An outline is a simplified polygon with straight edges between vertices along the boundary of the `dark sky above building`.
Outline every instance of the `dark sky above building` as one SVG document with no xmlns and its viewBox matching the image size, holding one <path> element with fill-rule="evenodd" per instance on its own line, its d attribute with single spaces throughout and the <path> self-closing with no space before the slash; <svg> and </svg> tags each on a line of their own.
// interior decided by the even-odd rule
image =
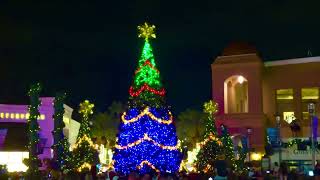
<svg viewBox="0 0 320 180">
<path fill-rule="evenodd" d="M 301 57 L 306 57 L 309 49 L 315 57 L 320 54 L 319 38 L 320 34 L 320 1 L 316 0 L 303 1 L 299 0 L 249 0 L 241 1 L 237 0 L 183 1 L 145 0 L 101 1 L 85 0 L 72 1 L 61 0 L 45 1 L 3 0 L 0 5 L 0 103 L 22 103 L 27 101 L 26 92 L 30 83 L 40 81 L 44 86 L 43 96 L 53 96 L 57 90 L 64 90 L 68 92 L 68 103 L 75 107 L 82 99 L 88 99 L 94 102 L 100 111 L 104 111 L 113 100 L 126 101 L 128 97 L 128 91 L 140 52 L 143 41 L 137 38 L 136 26 L 146 21 L 153 23 L 157 28 L 157 39 L 152 41 L 157 63 L 168 92 L 168 100 L 176 113 L 187 108 L 200 108 L 203 102 L 211 97 L 211 70 L 210 65 L 228 43 L 235 41 L 244 41 L 255 45 L 264 60 L 272 60 Z"/>
</svg>

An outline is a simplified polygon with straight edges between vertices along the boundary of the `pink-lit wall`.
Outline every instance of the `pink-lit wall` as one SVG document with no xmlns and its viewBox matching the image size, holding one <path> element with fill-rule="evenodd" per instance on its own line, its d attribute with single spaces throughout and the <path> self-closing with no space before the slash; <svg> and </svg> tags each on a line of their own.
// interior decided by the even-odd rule
<svg viewBox="0 0 320 180">
<path fill-rule="evenodd" d="M 276 127 L 275 114 L 277 114 L 276 93 L 276 89 L 293 89 L 294 94 L 293 105 L 293 110 L 301 126 L 301 130 L 297 136 L 308 137 L 310 134 L 310 120 L 303 121 L 301 97 L 301 88 L 320 87 L 320 57 L 313 57 L 266 62 L 263 63 L 261 59 L 257 53 L 249 53 L 247 54 L 231 54 L 217 57 L 212 65 L 212 93 L 213 99 L 219 104 L 219 111 L 216 118 L 216 122 L 217 126 L 224 124 L 230 129 L 230 133 L 234 135 L 240 134 L 244 136 L 248 136 L 247 129 L 252 129 L 252 133 L 250 137 L 250 142 L 255 149 L 259 151 L 263 151 L 264 145 L 265 129 L 269 127 Z M 229 113 L 225 111 L 225 83 L 228 78 L 233 76 L 242 76 L 247 80 L 248 86 L 248 112 L 236 113 Z M 281 138 L 287 138 L 292 136 L 290 125 L 282 119 L 281 126 Z M 316 115 L 320 116 L 319 102 L 316 103 Z M 320 134 L 320 124 L 318 130 Z"/>
<path fill-rule="evenodd" d="M 51 147 L 53 144 L 53 140 L 52 133 L 51 133 L 54 127 L 53 116 L 54 111 L 53 106 L 53 102 L 54 98 L 52 97 L 41 97 L 41 106 L 39 107 L 39 111 L 41 115 L 45 115 L 43 120 L 39 119 L 38 122 L 40 127 L 40 131 L 39 132 L 40 138 L 44 138 L 47 139 L 46 143 L 43 150 L 43 154 L 38 155 L 40 156 L 38 157 L 42 159 L 47 158 L 52 158 Z M 26 116 L 25 116 L 28 112 L 28 106 L 26 105 L 18 105 L 0 104 L 0 123 L 4 122 L 5 123 L 27 123 Z M 6 113 L 9 113 L 9 117 L 6 117 Z M 21 118 L 21 114 L 25 114 L 23 118 Z M 12 118 L 11 114 L 14 114 L 14 118 Z M 2 116 L 1 118 L 1 113 L 5 113 Z M 17 119 L 16 114 L 19 114 Z"/>
<path fill-rule="evenodd" d="M 265 123 L 264 125 L 265 120 L 262 103 L 262 73 L 263 65 L 262 61 L 258 55 L 254 53 L 250 54 L 246 54 L 227 56 L 219 56 L 211 66 L 212 70 L 212 91 L 213 99 L 218 103 L 219 107 L 219 111 L 216 118 L 216 124 L 218 127 L 222 124 L 226 125 L 229 129 L 229 131 L 232 135 L 236 135 L 240 134 L 247 137 L 247 129 L 252 129 L 252 133 L 250 136 L 250 147 L 254 148 L 258 151 L 263 151 L 264 149 Z M 247 80 L 248 86 L 248 112 L 242 113 L 225 113 L 224 90 L 224 84 L 227 79 L 233 76 L 243 76 Z"/>
</svg>

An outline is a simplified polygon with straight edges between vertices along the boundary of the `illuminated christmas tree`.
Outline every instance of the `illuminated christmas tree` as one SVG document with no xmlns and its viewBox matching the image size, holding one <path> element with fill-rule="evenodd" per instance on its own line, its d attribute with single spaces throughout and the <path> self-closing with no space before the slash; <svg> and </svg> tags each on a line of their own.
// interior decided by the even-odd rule
<svg viewBox="0 0 320 180">
<path fill-rule="evenodd" d="M 139 36 L 145 40 L 141 56 L 139 60 L 132 85 L 129 90 L 130 97 L 127 111 L 123 113 L 116 141 L 115 152 L 113 157 L 115 170 L 119 173 L 124 174 L 128 174 L 133 171 L 139 170 L 141 174 L 157 172 L 162 173 L 169 172 L 173 173 L 178 172 L 182 156 L 177 146 L 177 139 L 175 126 L 173 122 L 173 117 L 168 106 L 165 101 L 165 94 L 166 92 L 161 83 L 159 71 L 156 66 L 155 60 L 149 40 L 156 37 L 154 32 L 155 26 L 151 26 L 146 23 L 141 26 L 138 26 Z"/>
<path fill-rule="evenodd" d="M 226 159 L 232 167 L 233 168 L 236 170 L 237 170 L 237 167 L 235 159 L 235 151 L 233 142 L 226 126 L 222 125 L 221 126 L 221 140 L 223 144 L 224 153 L 226 157 Z"/>
<path fill-rule="evenodd" d="M 40 116 L 39 109 L 38 109 L 41 104 L 41 102 L 39 98 L 40 93 L 42 89 L 40 83 L 35 83 L 37 84 L 32 85 L 28 93 L 28 94 L 30 98 L 30 105 L 28 106 L 28 110 L 30 115 L 27 121 L 28 133 L 28 138 L 29 142 L 28 146 L 29 152 L 29 156 L 28 163 L 27 163 L 29 167 L 28 171 L 31 179 L 35 177 L 32 176 L 35 176 L 39 174 L 39 166 L 40 160 L 38 159 L 39 145 L 38 146 L 39 140 L 39 134 L 38 132 L 40 128 L 39 129 L 38 119 Z"/>
<path fill-rule="evenodd" d="M 64 112 L 64 101 L 66 97 L 65 93 L 57 93 L 57 94 L 54 101 L 54 116 L 53 114 L 54 122 L 54 131 L 52 131 L 53 136 L 54 140 L 54 144 L 53 144 L 52 148 L 54 151 L 54 159 L 58 166 L 58 169 L 66 172 L 70 170 L 70 157 L 69 144 L 68 139 L 64 136 L 63 131 L 64 126 L 65 128 L 65 124 L 63 120 Z"/>
<path fill-rule="evenodd" d="M 198 153 L 197 155 L 197 159 L 195 163 L 195 166 L 197 170 L 205 173 L 214 173 L 214 164 L 217 159 L 219 154 L 220 156 L 223 152 L 222 143 L 218 137 L 217 136 L 217 130 L 215 124 L 215 115 L 218 111 L 218 104 L 212 100 L 204 104 L 204 112 L 208 114 L 208 117 L 206 121 L 206 129 L 204 135 L 204 139 L 200 144 L 201 148 Z"/>
<path fill-rule="evenodd" d="M 89 116 L 94 113 L 93 112 L 92 110 L 95 104 L 91 104 L 88 100 L 83 101 L 80 105 L 79 113 L 82 115 L 82 119 L 77 139 L 76 143 L 72 149 L 73 156 L 72 157 L 73 164 L 75 167 L 77 171 L 81 172 L 90 170 L 92 165 L 95 163 L 97 152 L 94 145 L 92 140 L 91 139 L 91 133 L 89 125 Z"/>
</svg>

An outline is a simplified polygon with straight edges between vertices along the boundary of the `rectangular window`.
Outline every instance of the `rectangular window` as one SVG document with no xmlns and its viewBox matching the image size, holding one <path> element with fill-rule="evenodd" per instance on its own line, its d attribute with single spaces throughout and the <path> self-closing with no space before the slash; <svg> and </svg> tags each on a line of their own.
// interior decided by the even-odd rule
<svg viewBox="0 0 320 180">
<path fill-rule="evenodd" d="M 293 89 L 280 89 L 276 90 L 276 112 L 280 115 L 282 115 L 282 119 L 290 123 L 292 119 L 291 118 L 293 114 L 294 116 L 294 101 L 293 103 L 294 98 L 294 94 Z"/>
<path fill-rule="evenodd" d="M 309 88 L 302 88 L 301 91 L 302 115 L 303 120 L 309 120 L 308 105 L 310 103 L 315 103 L 315 110 L 317 115 L 319 115 L 319 112 L 317 112 L 317 108 L 319 107 L 319 88 L 317 87 L 313 87 Z"/>
</svg>

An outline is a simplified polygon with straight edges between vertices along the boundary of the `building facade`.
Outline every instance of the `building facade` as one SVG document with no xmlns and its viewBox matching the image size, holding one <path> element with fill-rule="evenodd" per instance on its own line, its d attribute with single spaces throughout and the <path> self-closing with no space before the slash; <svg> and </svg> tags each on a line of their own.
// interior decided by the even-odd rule
<svg viewBox="0 0 320 180">
<path fill-rule="evenodd" d="M 267 128 L 277 127 L 276 116 L 280 116 L 281 130 L 281 138 L 287 139 L 293 136 L 302 137 L 310 137 L 310 119 L 307 106 L 310 102 L 315 103 L 316 116 L 319 117 L 320 113 L 319 104 L 320 72 L 320 57 L 312 57 L 274 61 L 263 61 L 253 46 L 242 43 L 236 43 L 230 45 L 223 51 L 222 55 L 217 57 L 211 66 L 212 70 L 212 92 L 213 98 L 219 105 L 219 110 L 216 122 L 218 127 L 222 124 L 226 125 L 234 137 L 238 136 L 247 138 L 249 147 L 254 151 L 263 153 Z M 290 127 L 290 123 L 294 120 L 301 126 L 300 131 L 293 133 Z"/>
<path fill-rule="evenodd" d="M 26 171 L 27 167 L 22 163 L 23 158 L 28 158 L 27 145 L 28 144 L 26 123 L 29 116 L 28 109 L 28 105 L 22 105 L 0 104 L 0 164 L 6 164 L 9 171 Z M 41 106 L 39 108 L 40 116 L 38 122 L 40 127 L 39 134 L 40 139 L 39 144 L 39 149 L 40 153 L 38 157 L 42 160 L 53 157 L 53 153 L 51 147 L 53 144 L 53 139 L 52 132 L 54 128 L 53 113 L 54 115 L 54 108 L 53 106 L 54 98 L 50 97 L 40 97 L 41 102 Z M 65 112 L 63 119 L 65 124 L 64 133 L 68 140 L 71 145 L 75 143 L 80 125 L 78 122 L 73 120 L 72 115 L 73 109 L 66 105 L 64 105 Z"/>
</svg>

